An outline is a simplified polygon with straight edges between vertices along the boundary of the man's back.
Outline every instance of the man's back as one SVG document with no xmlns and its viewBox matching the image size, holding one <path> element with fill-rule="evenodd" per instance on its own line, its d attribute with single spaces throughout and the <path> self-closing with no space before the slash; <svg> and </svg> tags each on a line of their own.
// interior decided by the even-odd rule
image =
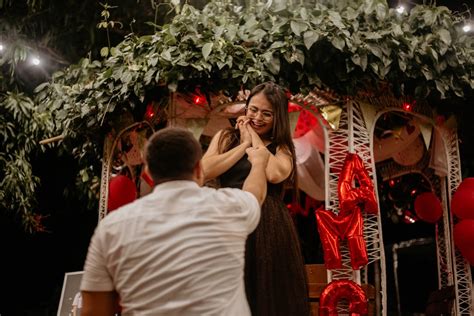
<svg viewBox="0 0 474 316">
<path fill-rule="evenodd" d="M 209 188 L 201 188 L 193 181 L 170 181 L 157 186 L 153 193 L 108 215 L 103 221 L 93 237 L 85 267 L 86 271 L 81 290 L 107 291 L 116 290 L 120 295 L 124 314 L 130 313 L 140 315 L 198 315 L 209 314 L 250 315 L 245 296 L 243 280 L 244 250 L 247 235 L 256 228 L 260 215 L 258 201 L 249 193 L 232 189 L 217 190 Z"/>
</svg>

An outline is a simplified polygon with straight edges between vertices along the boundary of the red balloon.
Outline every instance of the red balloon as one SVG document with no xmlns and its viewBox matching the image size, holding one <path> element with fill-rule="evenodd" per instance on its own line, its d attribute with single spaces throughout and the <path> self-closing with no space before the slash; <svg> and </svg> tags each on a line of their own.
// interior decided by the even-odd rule
<svg viewBox="0 0 474 316">
<path fill-rule="evenodd" d="M 110 212 L 118 208 L 135 200 L 137 196 L 137 190 L 135 185 L 133 181 L 128 177 L 123 175 L 119 175 L 112 178 L 109 183 L 108 206 L 108 211 Z"/>
<path fill-rule="evenodd" d="M 424 221 L 433 224 L 437 222 L 442 216 L 443 212 L 440 200 L 438 198 L 433 192 L 424 192 L 417 196 L 415 200 L 414 207 L 416 213 L 419 218 Z"/>
<path fill-rule="evenodd" d="M 458 217 L 462 219 L 474 219 L 474 178 L 465 178 L 461 183 L 454 194 L 452 198 L 451 207 L 452 212 Z"/>
<path fill-rule="evenodd" d="M 368 312 L 368 301 L 365 293 L 359 285 L 350 280 L 336 280 L 328 284 L 321 293 L 319 307 L 319 315 L 324 316 L 337 316 L 337 303 L 342 299 L 346 299 L 349 303 L 349 310 L 352 315 L 366 315 Z"/>
<path fill-rule="evenodd" d="M 454 243 L 464 257 L 469 261 L 471 265 L 474 265 L 474 220 L 470 219 L 464 219 L 457 223 L 454 227 L 453 231 L 453 235 Z"/>
<path fill-rule="evenodd" d="M 363 235 L 363 223 L 362 210 L 369 213 L 377 214 L 378 208 L 372 181 L 365 168 L 362 160 L 356 153 L 347 153 L 338 181 L 338 193 L 340 208 L 339 214 L 337 215 L 330 211 L 324 210 L 317 210 L 316 215 L 318 229 L 323 247 L 325 265 L 327 269 L 337 269 L 342 267 L 340 249 L 340 240 L 347 239 L 352 269 L 357 270 L 364 266 L 368 263 L 368 259 L 365 241 Z M 360 187 L 353 187 L 353 183 L 356 178 Z"/>
</svg>

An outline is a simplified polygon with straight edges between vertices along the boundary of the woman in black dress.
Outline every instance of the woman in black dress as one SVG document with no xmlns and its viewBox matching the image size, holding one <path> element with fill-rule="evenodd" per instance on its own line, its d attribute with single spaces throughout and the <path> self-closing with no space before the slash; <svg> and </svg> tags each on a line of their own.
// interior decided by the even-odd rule
<svg viewBox="0 0 474 316">
<path fill-rule="evenodd" d="M 244 150 L 249 147 L 265 146 L 271 154 L 266 170 L 268 185 L 267 196 L 262 206 L 261 219 L 255 231 L 247 239 L 245 259 L 245 281 L 247 298 L 253 315 L 276 315 L 289 316 L 310 315 L 305 269 L 298 239 L 293 222 L 283 201 L 284 186 L 288 184 L 296 187 L 296 167 L 294 146 L 292 141 L 288 113 L 288 101 L 285 91 L 279 86 L 269 81 L 257 86 L 251 91 L 246 104 L 246 115 L 238 118 L 236 127 L 219 131 L 212 140 L 202 160 L 204 172 L 207 180 L 218 178 L 221 187 L 230 187 L 241 188 L 250 170 L 250 165 Z"/>
</svg>

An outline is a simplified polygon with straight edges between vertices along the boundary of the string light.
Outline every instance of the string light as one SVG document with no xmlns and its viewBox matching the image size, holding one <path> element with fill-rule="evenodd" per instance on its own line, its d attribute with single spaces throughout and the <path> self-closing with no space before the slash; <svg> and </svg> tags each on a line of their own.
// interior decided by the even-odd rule
<svg viewBox="0 0 474 316">
<path fill-rule="evenodd" d="M 469 24 L 467 24 L 463 26 L 462 30 L 466 33 L 471 31 L 472 29 L 471 25 Z"/>
<path fill-rule="evenodd" d="M 207 103 L 207 101 L 205 97 L 201 95 L 195 95 L 193 99 L 193 103 L 200 106 L 205 106 Z"/>
<path fill-rule="evenodd" d="M 3 44 L 0 43 L 0 52 L 4 50 L 4 48 Z"/>
<path fill-rule="evenodd" d="M 38 57 L 34 56 L 32 57 L 31 58 L 31 64 L 33 64 L 35 66 L 39 66 L 41 64 L 41 60 Z"/>
<path fill-rule="evenodd" d="M 409 112 L 411 112 L 413 107 L 411 103 L 405 102 L 404 101 L 402 108 L 403 106 L 403 110 Z"/>
<path fill-rule="evenodd" d="M 396 9 L 397 13 L 401 14 L 405 12 L 405 7 L 403 5 L 399 5 Z"/>
</svg>

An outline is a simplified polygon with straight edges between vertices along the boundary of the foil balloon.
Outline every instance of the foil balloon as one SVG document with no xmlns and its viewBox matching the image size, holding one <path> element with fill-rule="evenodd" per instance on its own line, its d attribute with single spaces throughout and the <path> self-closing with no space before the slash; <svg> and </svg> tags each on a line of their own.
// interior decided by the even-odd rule
<svg viewBox="0 0 474 316">
<path fill-rule="evenodd" d="M 356 154 L 348 153 L 340 173 L 338 184 L 338 191 L 340 207 L 340 211 L 337 215 L 331 211 L 321 210 L 316 211 L 316 217 L 318 225 L 318 229 L 323 247 L 325 264 L 328 269 L 335 269 L 342 268 L 340 249 L 340 241 L 347 238 L 350 255 L 352 269 L 357 270 L 366 265 L 368 261 L 366 246 L 363 236 L 363 225 L 362 210 L 375 215 L 378 211 L 378 205 L 376 201 L 373 185 L 360 157 Z M 357 180 L 359 187 L 353 187 L 354 180 Z"/>
<path fill-rule="evenodd" d="M 363 219 L 359 208 L 355 208 L 352 213 L 335 215 L 332 211 L 325 210 L 316 210 L 316 217 L 318 225 L 318 230 L 322 244 L 324 256 L 325 265 L 327 269 L 335 269 L 342 268 L 342 264 L 340 250 L 340 240 L 347 239 L 350 255 L 352 269 L 357 270 L 366 265 L 368 261 L 366 246 L 363 236 Z"/>
<path fill-rule="evenodd" d="M 360 286 L 351 280 L 337 280 L 329 283 L 321 292 L 319 306 L 319 315 L 324 316 L 337 316 L 337 303 L 343 299 L 347 300 L 349 304 L 349 312 L 353 315 L 366 315 L 368 312 L 368 302 L 366 294 Z"/>
<path fill-rule="evenodd" d="M 364 166 L 361 158 L 356 154 L 352 153 L 348 153 L 341 171 L 338 183 L 338 192 L 340 207 L 340 212 L 345 213 L 343 214 L 350 213 L 355 207 L 360 207 L 368 213 L 377 214 L 378 210 L 378 206 L 376 201 L 373 184 Z M 359 187 L 353 187 L 354 180 L 358 180 Z"/>
</svg>

